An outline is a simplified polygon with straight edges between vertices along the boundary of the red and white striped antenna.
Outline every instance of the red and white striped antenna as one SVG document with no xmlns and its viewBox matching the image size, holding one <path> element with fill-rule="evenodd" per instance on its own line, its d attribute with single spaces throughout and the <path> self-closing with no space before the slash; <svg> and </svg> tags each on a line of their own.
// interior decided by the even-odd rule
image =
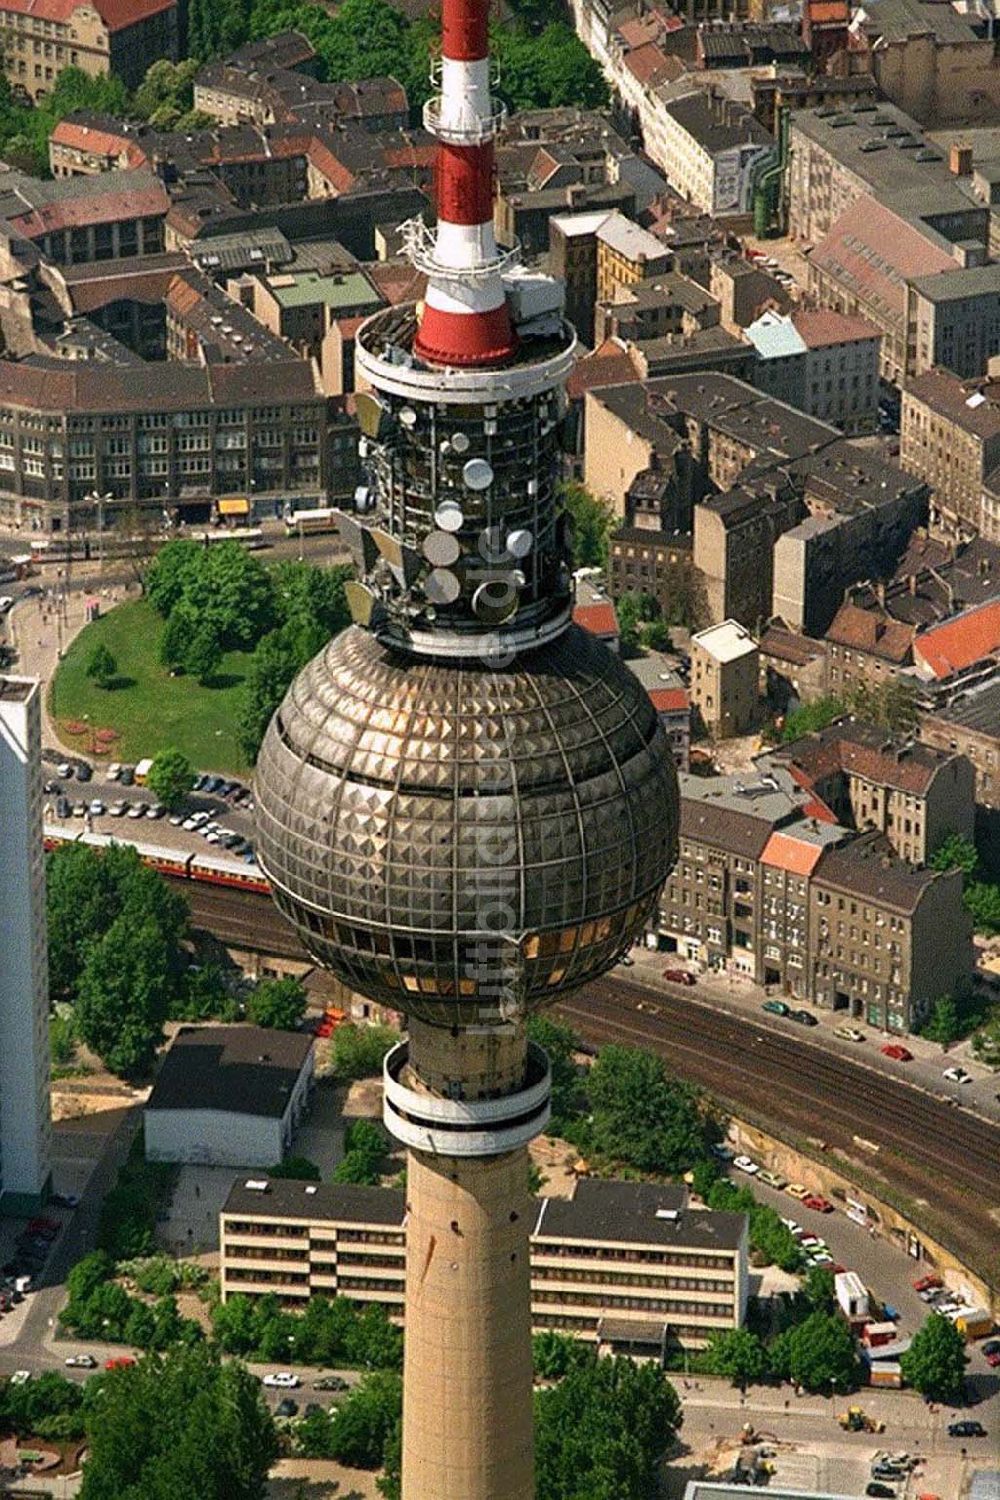
<svg viewBox="0 0 1000 1500">
<path fill-rule="evenodd" d="M 494 140 L 506 114 L 503 105 L 492 96 L 488 39 L 488 0 L 442 0 L 441 92 L 424 106 L 424 124 L 438 139 L 436 177 L 437 228 L 433 235 L 420 220 L 407 225 L 407 246 L 414 263 L 428 274 L 428 286 L 413 348 L 418 357 L 435 364 L 472 367 L 502 364 L 512 356 L 517 343 L 501 273 L 518 260 L 518 249 L 499 250 L 493 230 Z"/>
</svg>

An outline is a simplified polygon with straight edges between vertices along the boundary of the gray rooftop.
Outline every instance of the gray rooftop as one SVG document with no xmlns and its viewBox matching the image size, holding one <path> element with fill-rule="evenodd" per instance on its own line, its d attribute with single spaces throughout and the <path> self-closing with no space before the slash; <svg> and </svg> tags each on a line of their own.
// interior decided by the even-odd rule
<svg viewBox="0 0 1000 1500">
<path fill-rule="evenodd" d="M 293 1089 L 314 1047 L 311 1034 L 236 1025 L 180 1028 L 162 1062 L 145 1109 L 150 1110 L 213 1110 L 281 1118 L 288 1107 Z"/>
<path fill-rule="evenodd" d="M 221 1211 L 228 1216 L 252 1215 L 305 1220 L 335 1221 L 404 1227 L 405 1201 L 403 1192 L 387 1188 L 341 1184 L 311 1183 L 287 1179 L 268 1179 L 250 1174 L 249 1178 L 241 1177 L 234 1185 Z M 267 1181 L 264 1189 L 246 1186 L 248 1182 Z"/>
<path fill-rule="evenodd" d="M 963 300 L 976 296 L 1000 294 L 1000 263 L 992 263 L 983 266 L 963 268 L 912 278 L 909 284 L 922 296 L 934 303 Z"/>
<path fill-rule="evenodd" d="M 1000 675 L 996 675 L 956 693 L 951 700 L 931 710 L 929 716 L 1000 740 Z"/>
<path fill-rule="evenodd" d="M 694 91 L 666 103 L 664 108 L 677 122 L 706 152 L 713 155 L 738 145 L 753 144 L 764 147 L 774 145 L 774 139 L 746 107 L 728 99 L 713 99 L 702 87 L 695 86 Z"/>
<path fill-rule="evenodd" d="M 635 1243 L 669 1247 L 733 1251 L 739 1247 L 747 1223 L 745 1214 L 689 1208 L 687 1190 L 681 1186 L 582 1178 L 578 1179 L 571 1199 L 552 1197 L 541 1199 L 533 1233 L 533 1240 L 588 1240 L 600 1242 Z"/>
<path fill-rule="evenodd" d="M 978 39 L 968 20 L 958 14 L 951 4 L 938 3 L 938 0 L 867 0 L 863 12 L 866 19 L 861 23 L 870 36 L 883 38 L 887 41 L 903 40 L 926 34 L 934 35 L 939 42 L 947 44 L 968 44 Z"/>
<path fill-rule="evenodd" d="M 912 914 L 927 890 L 936 881 L 949 878 L 935 871 L 915 868 L 896 854 L 884 835 L 874 829 L 828 850 L 814 872 L 813 882 L 906 914 Z"/>
</svg>

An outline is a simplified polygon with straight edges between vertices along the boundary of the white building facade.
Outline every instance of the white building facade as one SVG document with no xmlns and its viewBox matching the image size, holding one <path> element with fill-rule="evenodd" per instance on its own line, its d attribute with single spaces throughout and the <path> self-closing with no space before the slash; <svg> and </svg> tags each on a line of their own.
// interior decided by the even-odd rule
<svg viewBox="0 0 1000 1500">
<path fill-rule="evenodd" d="M 41 688 L 37 679 L 0 676 L 0 935 L 0 1212 L 29 1212 L 44 1200 L 50 1185 L 51 1133 L 49 1091 L 48 983 L 44 856 L 42 834 Z"/>
</svg>

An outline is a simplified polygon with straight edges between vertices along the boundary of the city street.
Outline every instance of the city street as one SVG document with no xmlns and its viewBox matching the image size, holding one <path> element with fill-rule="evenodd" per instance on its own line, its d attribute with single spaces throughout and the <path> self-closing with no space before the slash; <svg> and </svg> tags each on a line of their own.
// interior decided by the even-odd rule
<svg viewBox="0 0 1000 1500">
<path fill-rule="evenodd" d="M 993 1121 L 1000 1121 L 1000 1076 L 976 1060 L 967 1041 L 953 1045 L 946 1053 L 939 1044 L 911 1035 L 899 1039 L 913 1055 L 910 1062 L 901 1062 L 884 1056 L 879 1049 L 890 1038 L 861 1022 L 852 1022 L 866 1037 L 861 1043 L 834 1036 L 835 1029 L 845 1024 L 844 1013 L 809 1007 L 819 1023 L 807 1029 L 788 1019 L 770 1015 L 760 1009 L 769 993 L 741 975 L 704 972 L 698 975 L 695 988 L 684 988 L 685 997 L 743 1016 L 752 1016 L 760 1027 L 797 1037 L 843 1055 L 863 1067 L 872 1068 L 950 1100 Z M 678 987 L 662 977 L 664 968 L 683 967 L 675 956 L 636 945 L 629 954 L 634 966 L 627 971 L 630 981 L 676 992 Z M 942 1077 L 944 1069 L 958 1064 L 974 1077 L 971 1084 L 955 1084 Z"/>
</svg>

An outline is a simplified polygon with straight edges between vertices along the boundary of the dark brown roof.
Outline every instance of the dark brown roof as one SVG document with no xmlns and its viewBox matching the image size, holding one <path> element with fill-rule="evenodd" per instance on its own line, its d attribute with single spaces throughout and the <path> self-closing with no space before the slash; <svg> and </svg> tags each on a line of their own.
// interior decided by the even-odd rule
<svg viewBox="0 0 1000 1500">
<path fill-rule="evenodd" d="M 994 439 L 1000 436 L 1000 381 L 986 381 L 964 382 L 950 372 L 936 369 L 908 380 L 905 398 L 920 401 L 967 432 L 984 440 Z"/>
<path fill-rule="evenodd" d="M 146 1110 L 214 1110 L 281 1118 L 288 1106 L 294 1088 L 310 1056 L 314 1041 L 310 1034 L 237 1025 L 180 1028 L 162 1062 Z"/>
<path fill-rule="evenodd" d="M 812 784 L 840 774 L 858 776 L 877 784 L 915 795 L 925 795 L 940 769 L 952 759 L 951 755 L 917 742 L 896 743 L 881 730 L 853 718 L 845 717 L 818 731 L 782 746 L 774 752 L 775 759 L 798 766 Z"/>
<path fill-rule="evenodd" d="M 40 358 L 21 362 L 0 360 L 0 400 L 16 407 L 59 413 L 111 413 L 155 409 L 176 410 L 259 401 L 268 404 L 323 399 L 310 363 L 291 356 L 285 363 L 263 362 L 201 366 L 162 362 L 124 369 L 107 363 L 93 364 Z"/>
<path fill-rule="evenodd" d="M 701 799 L 689 798 L 682 795 L 680 805 L 680 833 L 682 838 L 691 838 L 743 858 L 758 859 L 772 831 L 772 823 L 722 806 L 715 806 Z"/>
<path fill-rule="evenodd" d="M 841 892 L 905 914 L 913 914 L 928 889 L 936 880 L 961 881 L 960 872 L 954 871 L 947 874 L 914 867 L 896 855 L 884 835 L 875 829 L 848 842 L 830 847 L 824 854 L 813 875 L 813 887 L 831 887 Z"/>
<path fill-rule="evenodd" d="M 827 641 L 864 652 L 898 664 L 905 664 L 911 659 L 913 628 L 891 618 L 882 611 L 867 609 L 851 603 L 846 603 L 841 606 L 826 633 Z"/>
<path fill-rule="evenodd" d="M 761 654 L 799 666 L 805 666 L 825 656 L 825 648 L 823 642 L 801 635 L 778 622 L 774 622 L 767 626 L 759 642 L 759 649 Z"/>
</svg>

